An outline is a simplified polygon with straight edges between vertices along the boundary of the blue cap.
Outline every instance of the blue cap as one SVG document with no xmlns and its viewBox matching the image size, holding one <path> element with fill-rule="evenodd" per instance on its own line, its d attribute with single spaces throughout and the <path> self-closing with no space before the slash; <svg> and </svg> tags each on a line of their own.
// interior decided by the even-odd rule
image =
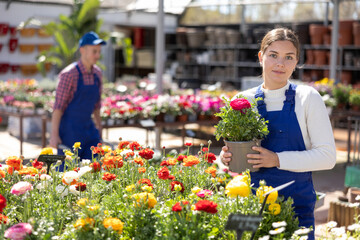
<svg viewBox="0 0 360 240">
<path fill-rule="evenodd" d="M 82 47 L 86 45 L 106 45 L 106 41 L 103 41 L 105 40 L 99 38 L 99 37 L 95 32 L 91 31 L 82 36 L 82 37 L 79 41 L 79 47 Z"/>
</svg>

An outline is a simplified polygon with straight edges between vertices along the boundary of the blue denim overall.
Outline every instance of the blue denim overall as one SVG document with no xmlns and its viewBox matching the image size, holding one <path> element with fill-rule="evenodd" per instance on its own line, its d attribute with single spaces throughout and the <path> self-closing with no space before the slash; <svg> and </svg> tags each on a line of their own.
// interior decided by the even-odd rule
<svg viewBox="0 0 360 240">
<path fill-rule="evenodd" d="M 60 123 L 59 134 L 63 144 L 69 147 L 73 146 L 75 142 L 81 142 L 81 148 L 78 153 L 81 159 L 91 159 L 92 156 L 90 146 L 96 146 L 100 141 L 100 136 L 99 132 L 96 128 L 91 116 L 94 110 L 96 103 L 100 100 L 99 88 L 100 80 L 96 74 L 94 74 L 94 85 L 84 85 L 83 76 L 78 65 L 76 63 L 76 68 L 79 74 L 77 85 L 77 89 L 72 100 L 64 112 Z M 58 149 L 58 155 L 64 155 L 63 150 Z M 64 163 L 59 167 L 58 171 L 63 171 Z"/>
<path fill-rule="evenodd" d="M 257 103 L 258 110 L 262 117 L 269 121 L 268 125 L 269 129 L 269 135 L 262 141 L 261 146 L 274 152 L 291 151 L 304 151 L 306 150 L 300 127 L 295 112 L 295 103 L 296 85 L 291 83 L 289 89 L 285 91 L 286 99 L 284 103 L 282 111 L 273 111 L 267 112 L 265 101 L 260 99 Z M 259 187 L 259 180 L 265 180 L 268 186 L 276 187 L 285 183 L 295 180 L 294 183 L 286 188 L 279 191 L 279 195 L 283 195 L 286 200 L 289 196 L 293 198 L 296 216 L 299 218 L 299 225 L 307 227 L 314 226 L 314 210 L 316 199 L 316 194 L 313 187 L 312 176 L 312 172 L 294 172 L 283 170 L 274 167 L 272 168 L 262 168 L 257 172 L 251 173 L 251 179 L 255 187 Z M 260 97 L 265 98 L 265 96 L 260 85 L 256 92 L 255 98 Z M 314 230 L 309 235 L 309 239 L 314 239 Z"/>
</svg>

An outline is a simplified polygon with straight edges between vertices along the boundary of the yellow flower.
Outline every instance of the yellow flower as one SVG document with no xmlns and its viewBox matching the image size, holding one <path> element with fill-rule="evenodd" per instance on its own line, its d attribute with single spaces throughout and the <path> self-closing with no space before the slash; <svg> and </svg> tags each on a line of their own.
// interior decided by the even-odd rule
<svg viewBox="0 0 360 240">
<path fill-rule="evenodd" d="M 79 219 L 75 222 L 74 227 L 77 228 L 79 227 L 82 228 L 85 226 L 85 220 L 81 218 L 82 219 Z"/>
<path fill-rule="evenodd" d="M 202 190 L 202 189 L 196 186 L 192 188 L 191 191 L 195 194 Z"/>
<path fill-rule="evenodd" d="M 77 203 L 78 206 L 86 206 L 87 202 L 88 204 L 88 199 L 86 198 L 82 198 L 78 200 Z"/>
<path fill-rule="evenodd" d="M 25 167 L 21 169 L 18 172 L 19 175 L 33 175 L 38 173 L 38 170 L 36 168 L 32 167 Z"/>
<path fill-rule="evenodd" d="M 242 181 L 245 179 L 235 179 L 235 178 L 229 182 L 226 186 L 225 188 L 226 190 L 225 192 L 229 197 L 234 198 L 238 196 L 243 197 L 248 197 L 251 191 L 250 187 L 246 181 Z"/>
<path fill-rule="evenodd" d="M 141 187 L 142 190 L 147 192 L 151 192 L 152 191 L 152 187 L 147 185 L 145 185 Z"/>
<path fill-rule="evenodd" d="M 125 190 L 128 192 L 130 192 L 134 191 L 135 187 L 135 185 L 134 184 L 126 186 Z"/>
<path fill-rule="evenodd" d="M 261 203 L 263 202 L 265 198 L 264 194 L 274 189 L 270 186 L 261 186 L 257 189 L 256 194 L 256 196 L 259 198 Z M 266 203 L 268 204 L 273 203 L 277 200 L 278 194 L 278 193 L 279 192 L 275 191 L 271 193 L 270 193 L 267 199 Z"/>
<path fill-rule="evenodd" d="M 110 146 L 104 145 L 103 147 L 102 145 L 102 150 L 106 153 L 111 151 L 112 150 Z"/>
<path fill-rule="evenodd" d="M 178 161 L 176 158 L 169 158 L 167 161 L 169 165 L 176 165 Z"/>
<path fill-rule="evenodd" d="M 175 184 L 174 189 L 175 191 L 180 192 L 182 189 L 181 185 L 179 184 Z"/>
<path fill-rule="evenodd" d="M 48 147 L 49 148 L 43 148 L 41 151 L 40 155 L 53 155 L 53 151 L 52 148 Z"/>
<path fill-rule="evenodd" d="M 81 144 L 80 142 L 75 142 L 73 146 L 73 149 L 79 149 Z"/>
<path fill-rule="evenodd" d="M 281 206 L 277 203 L 271 203 L 268 208 L 268 209 L 272 215 L 278 215 L 281 211 Z"/>
<path fill-rule="evenodd" d="M 196 210 L 196 206 L 195 205 L 191 205 L 191 210 L 194 211 Z"/>
<path fill-rule="evenodd" d="M 70 150 L 65 150 L 64 153 L 65 155 L 70 157 L 74 155 Z"/>
<path fill-rule="evenodd" d="M 140 205 L 145 204 L 148 208 L 152 208 L 156 205 L 157 201 L 155 197 L 152 193 L 145 192 L 141 192 L 143 193 L 140 193 L 132 195 L 132 197 L 136 202 L 135 206 L 142 206 Z"/>
<path fill-rule="evenodd" d="M 111 227 L 113 231 L 115 231 L 119 233 L 120 234 L 121 234 L 123 230 L 123 226 L 124 224 L 120 219 L 116 218 L 106 218 L 103 220 L 103 224 L 105 228 L 107 228 Z"/>
<path fill-rule="evenodd" d="M 94 206 L 90 206 L 87 208 L 91 211 L 96 211 L 100 208 L 99 207 L 98 205 L 92 205 Z"/>
</svg>

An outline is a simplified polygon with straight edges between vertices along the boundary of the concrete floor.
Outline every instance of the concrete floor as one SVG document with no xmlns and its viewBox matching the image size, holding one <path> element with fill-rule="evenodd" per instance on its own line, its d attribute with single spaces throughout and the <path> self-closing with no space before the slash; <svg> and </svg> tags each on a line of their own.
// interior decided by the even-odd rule
<svg viewBox="0 0 360 240">
<path fill-rule="evenodd" d="M 329 206 L 330 202 L 337 201 L 339 196 L 343 196 L 345 172 L 345 164 L 347 160 L 347 147 L 346 143 L 347 139 L 347 131 L 344 129 L 333 129 L 337 147 L 337 165 L 331 170 L 314 172 L 313 175 L 314 184 L 316 191 L 322 192 L 326 194 L 323 205 L 317 208 L 315 212 L 316 224 L 316 235 L 320 237 L 319 227 L 327 222 Z M 113 128 L 108 130 L 109 133 L 103 132 L 103 137 L 109 142 L 117 144 L 120 136 L 124 140 L 133 141 L 137 141 L 141 144 L 145 144 L 146 140 L 146 130 L 138 128 L 127 127 L 125 128 Z M 20 155 L 20 144 L 18 138 L 12 136 L 4 129 L 0 129 L 0 159 L 3 159 L 9 156 Z M 25 158 L 30 159 L 36 158 L 42 149 L 40 139 L 28 139 L 23 144 L 23 154 Z M 182 147 L 182 140 L 180 136 L 167 133 L 163 133 L 161 136 L 161 146 L 166 146 L 167 149 L 171 149 L 175 147 Z M 191 142 L 196 145 L 203 143 L 207 146 L 207 140 L 189 138 L 185 138 L 185 142 Z M 148 137 L 148 146 L 155 146 L 156 141 L 154 132 L 150 131 Z M 216 154 L 220 153 L 220 147 L 215 147 L 211 150 Z"/>
</svg>

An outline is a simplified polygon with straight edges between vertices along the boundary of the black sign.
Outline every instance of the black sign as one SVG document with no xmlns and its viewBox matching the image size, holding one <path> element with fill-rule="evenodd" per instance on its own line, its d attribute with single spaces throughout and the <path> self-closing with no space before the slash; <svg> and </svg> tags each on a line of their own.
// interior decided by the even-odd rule
<svg viewBox="0 0 360 240">
<path fill-rule="evenodd" d="M 230 214 L 228 218 L 227 225 L 226 223 L 225 229 L 230 230 L 234 230 L 247 231 L 256 232 L 260 223 L 262 220 L 262 216 L 260 215 L 252 215 L 234 214 Z"/>
<path fill-rule="evenodd" d="M 55 163 L 60 160 L 60 161 L 64 161 L 64 160 L 66 156 L 64 155 L 39 155 L 39 156 L 37 160 L 37 161 L 41 162 L 45 162 L 47 166 L 47 173 L 49 173 L 50 168 L 51 164 Z"/>
</svg>

